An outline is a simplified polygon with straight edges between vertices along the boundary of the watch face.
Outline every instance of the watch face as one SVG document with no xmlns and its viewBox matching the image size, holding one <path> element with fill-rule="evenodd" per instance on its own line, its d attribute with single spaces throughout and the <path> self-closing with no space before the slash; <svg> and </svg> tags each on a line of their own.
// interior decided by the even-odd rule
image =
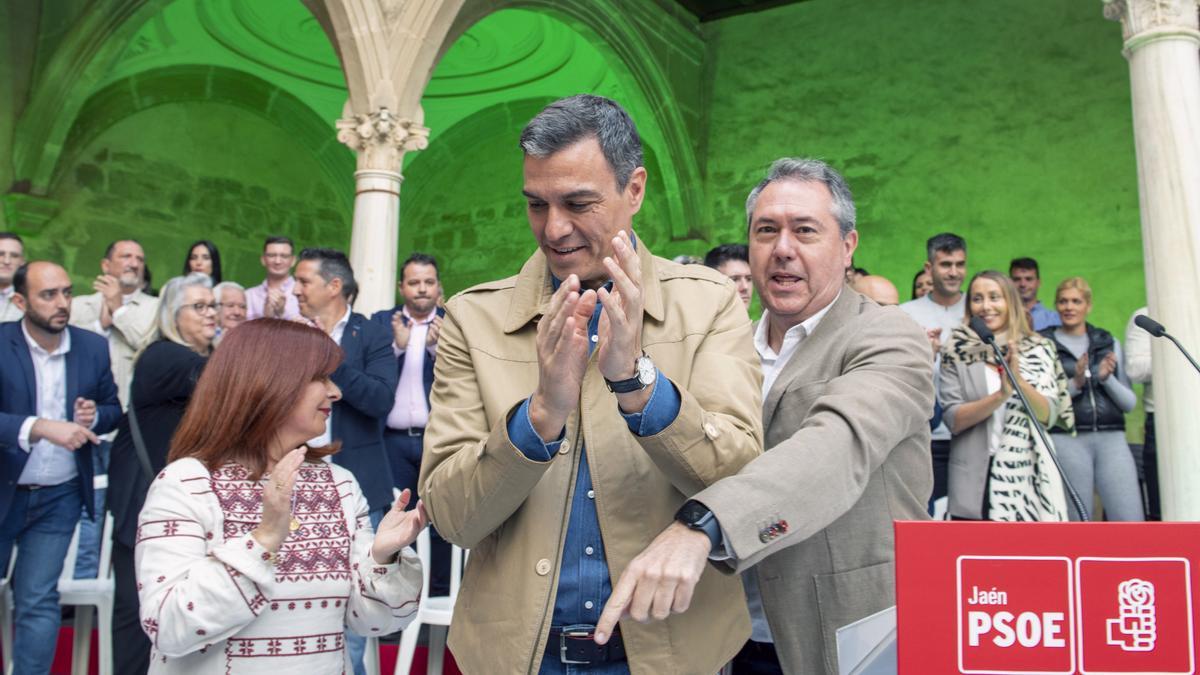
<svg viewBox="0 0 1200 675">
<path fill-rule="evenodd" d="M 646 356 L 638 357 L 636 364 L 638 381 L 644 386 L 648 386 L 654 383 L 657 374 L 657 370 L 650 358 Z"/>
</svg>

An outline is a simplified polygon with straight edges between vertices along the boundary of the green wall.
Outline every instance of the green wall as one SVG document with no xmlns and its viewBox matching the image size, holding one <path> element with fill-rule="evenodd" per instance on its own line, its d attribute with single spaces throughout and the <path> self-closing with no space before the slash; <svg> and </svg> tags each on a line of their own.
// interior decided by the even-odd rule
<svg viewBox="0 0 1200 675">
<path fill-rule="evenodd" d="M 1053 303 L 1053 285 L 1067 276 L 1082 275 L 1095 292 L 1094 322 L 1121 334 L 1131 312 L 1145 302 L 1127 64 L 1122 56 L 1119 24 L 1103 19 L 1099 3 L 1074 0 L 1008 0 L 1001 2 L 814 0 L 706 24 L 710 73 L 707 193 L 718 239 L 744 241 L 744 197 L 775 157 L 804 154 L 824 159 L 846 174 L 857 201 L 861 242 L 855 263 L 890 278 L 907 298 L 912 277 L 924 261 L 924 239 L 941 231 L 953 231 L 968 239 L 970 271 L 993 267 L 1005 271 L 1011 257 L 1035 256 L 1042 265 L 1042 302 Z"/>
<path fill-rule="evenodd" d="M 351 211 L 338 192 L 352 187 L 351 175 L 340 185 L 331 182 L 312 155 L 296 144 L 294 137 L 277 126 L 236 107 L 211 103 L 158 105 L 117 122 L 76 153 L 55 189 L 60 211 L 38 233 L 28 239 L 28 257 L 63 261 L 82 292 L 88 292 L 108 242 L 129 235 L 142 240 L 156 287 L 181 272 L 188 245 L 200 237 L 213 240 L 221 250 L 224 278 L 248 284 L 262 282 L 260 258 L 263 237 L 274 233 L 290 235 L 300 244 L 349 241 Z"/>
</svg>

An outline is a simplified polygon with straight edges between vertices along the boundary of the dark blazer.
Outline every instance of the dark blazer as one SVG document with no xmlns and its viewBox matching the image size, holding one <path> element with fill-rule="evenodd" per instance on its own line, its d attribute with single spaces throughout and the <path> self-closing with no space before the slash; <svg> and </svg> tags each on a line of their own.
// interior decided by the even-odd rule
<svg viewBox="0 0 1200 675">
<path fill-rule="evenodd" d="M 390 309 L 378 311 L 372 315 L 371 321 L 385 328 L 389 336 L 393 336 L 391 325 L 393 315 L 401 311 L 403 305 L 398 305 Z M 423 366 L 423 379 L 426 402 L 428 402 L 433 382 L 435 355 L 427 354 Z M 397 356 L 397 379 L 402 374 L 405 360 L 404 355 Z M 438 306 L 435 310 L 437 316 L 445 317 L 445 309 Z M 406 317 L 404 320 L 406 324 L 411 323 Z"/>
<path fill-rule="evenodd" d="M 392 502 L 393 479 L 384 446 L 383 433 L 387 416 L 392 408 L 398 379 L 398 374 L 392 349 L 392 332 L 354 312 L 344 330 L 341 343 L 345 358 L 330 379 L 341 389 L 342 399 L 333 405 L 331 430 L 333 440 L 341 442 L 341 450 L 332 457 L 334 462 L 349 469 L 355 476 L 372 510 L 389 507 Z"/>
<path fill-rule="evenodd" d="M 17 486 L 17 482 L 30 455 L 18 445 L 20 429 L 26 418 L 37 415 L 36 378 L 31 354 L 19 321 L 0 324 L 0 400 L 0 521 L 6 516 Z M 121 408 L 111 370 L 108 341 L 95 333 L 68 325 L 71 347 L 66 356 L 66 410 L 68 421 L 73 417 L 74 401 L 79 397 L 96 401 L 96 420 L 92 430 L 95 434 L 105 434 L 114 428 L 121 414 Z M 79 478 L 80 494 L 88 513 L 92 514 L 93 494 L 93 445 L 87 444 L 74 453 Z"/>
<path fill-rule="evenodd" d="M 150 344 L 135 363 L 130 390 L 130 406 L 135 408 L 151 468 L 155 475 L 165 467 L 171 440 L 182 418 L 207 359 L 186 346 L 164 339 Z M 117 541 L 132 549 L 136 542 L 137 522 L 151 479 L 142 469 L 132 438 L 128 415 L 121 419 L 111 453 L 109 472 L 108 505 L 114 516 L 114 535 Z"/>
</svg>

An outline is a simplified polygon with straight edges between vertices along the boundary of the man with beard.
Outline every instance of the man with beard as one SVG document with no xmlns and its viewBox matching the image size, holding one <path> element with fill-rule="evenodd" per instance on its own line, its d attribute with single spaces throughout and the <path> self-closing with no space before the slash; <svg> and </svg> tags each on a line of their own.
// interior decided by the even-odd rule
<svg viewBox="0 0 1200 675">
<path fill-rule="evenodd" d="M 432 386 L 437 344 L 445 312 L 438 304 L 441 293 L 438 265 L 435 257 L 422 253 L 412 253 L 402 264 L 398 286 L 404 304 L 374 313 L 371 320 L 389 331 L 393 338 L 392 350 L 396 357 L 398 378 L 394 401 L 384 429 L 384 440 L 396 489 L 410 489 L 417 495 L 425 429 L 429 414 L 429 397 Z M 449 560 L 450 546 L 435 530 L 431 528 L 431 595 L 446 595 L 449 591 Z M 413 499 L 408 508 L 416 507 Z"/>
<path fill-rule="evenodd" d="M 13 303 L 14 289 L 12 283 L 13 277 L 17 269 L 25 263 L 23 241 L 19 235 L 9 232 L 0 232 L 0 323 L 20 320 L 22 316 L 20 309 Z"/>
<path fill-rule="evenodd" d="M 941 233 L 927 240 L 927 259 L 923 266 L 932 279 L 933 289 L 924 296 L 899 305 L 904 311 L 925 329 L 931 348 L 935 372 L 937 371 L 942 338 L 948 338 L 953 328 L 964 323 L 966 298 L 962 288 L 966 275 L 966 241 L 953 233 Z M 934 485 L 930 500 L 930 512 L 933 512 L 933 502 L 947 494 L 947 480 L 951 433 L 944 423 L 939 422 L 931 434 L 931 453 L 934 477 Z"/>
<path fill-rule="evenodd" d="M 75 297 L 71 302 L 71 324 L 89 330 L 108 338 L 113 373 L 122 406 L 128 405 L 128 391 L 132 373 L 134 356 L 154 339 L 158 299 L 143 292 L 145 265 L 145 257 L 141 244 L 135 240 L 128 239 L 111 242 L 101 262 L 101 273 L 91 285 L 97 293 Z"/>
<path fill-rule="evenodd" d="M 82 507 L 90 512 L 93 482 L 93 449 L 102 434 L 114 428 L 121 414 L 105 341 L 96 334 L 69 325 L 72 283 L 64 268 L 49 262 L 34 262 L 17 270 L 13 279 L 15 301 L 25 318 L 0 325 L 0 411 L 0 543 L 0 561 L 8 563 L 14 543 L 19 549 L 12 575 L 14 606 L 14 673 L 39 675 L 50 671 L 60 622 L 57 582 Z"/>
</svg>

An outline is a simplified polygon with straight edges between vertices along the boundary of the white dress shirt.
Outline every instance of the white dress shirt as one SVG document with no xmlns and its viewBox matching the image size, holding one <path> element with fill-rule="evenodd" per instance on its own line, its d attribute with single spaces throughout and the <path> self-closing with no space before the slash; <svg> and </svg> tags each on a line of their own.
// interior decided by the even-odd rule
<svg viewBox="0 0 1200 675">
<path fill-rule="evenodd" d="M 765 403 L 768 393 L 782 371 L 796 352 L 802 341 L 810 335 L 836 302 L 837 298 L 812 316 L 788 329 L 778 352 L 774 351 L 769 344 L 770 317 L 768 311 L 764 310 L 754 336 L 754 344 L 760 358 L 763 376 L 762 395 Z M 761 596 L 753 570 L 742 575 L 752 626 L 751 639 L 757 642 L 773 643 L 773 637 L 763 607 Z M 722 537 L 727 546 L 730 539 L 726 536 Z M 736 551 L 729 551 L 735 555 Z"/>
<path fill-rule="evenodd" d="M 351 316 L 352 310 L 348 307 L 344 315 L 335 325 L 330 334 L 331 338 L 340 346 L 345 329 Z M 332 442 L 331 430 L 332 418 L 332 414 L 326 421 L 325 432 L 321 435 L 308 441 L 307 444 L 311 447 L 320 447 L 328 445 Z"/>
<path fill-rule="evenodd" d="M 961 293 L 958 301 L 948 307 L 934 302 L 932 292 L 920 298 L 900 304 L 900 309 L 904 311 L 926 330 L 941 328 L 940 341 L 944 344 L 948 341 L 954 328 L 965 323 L 966 293 Z M 931 440 L 949 441 L 951 436 L 949 429 L 943 421 L 931 434 Z M 935 376 L 940 366 L 940 355 L 935 357 L 934 370 Z M 934 376 L 935 387 L 939 378 Z"/>
<path fill-rule="evenodd" d="M 428 423 L 429 409 L 425 393 L 423 376 L 425 359 L 429 350 L 426 344 L 429 329 L 436 315 L 436 311 L 432 312 L 424 320 L 416 320 L 408 312 L 406 307 L 402 307 L 401 312 L 409 321 L 410 333 L 406 348 L 402 351 L 393 343 L 393 350 L 397 357 L 404 357 L 404 367 L 399 378 L 394 401 L 394 405 L 387 418 L 387 427 L 395 429 L 424 428 Z"/>
<path fill-rule="evenodd" d="M 0 322 L 5 322 L 18 320 L 23 317 L 23 312 L 12 302 L 15 291 L 14 287 L 10 284 L 7 288 L 0 289 Z"/>
<path fill-rule="evenodd" d="M 66 356 L 71 347 L 69 330 L 64 330 L 60 335 L 60 343 L 53 352 L 48 352 L 35 342 L 22 322 L 22 331 L 26 340 L 34 366 L 35 384 L 36 416 L 27 417 L 19 430 L 18 446 L 30 455 L 18 480 L 18 485 L 35 485 L 48 486 L 62 484 L 76 477 L 78 473 L 73 453 L 44 439 L 30 445 L 32 428 L 38 419 L 67 421 Z"/>
</svg>

